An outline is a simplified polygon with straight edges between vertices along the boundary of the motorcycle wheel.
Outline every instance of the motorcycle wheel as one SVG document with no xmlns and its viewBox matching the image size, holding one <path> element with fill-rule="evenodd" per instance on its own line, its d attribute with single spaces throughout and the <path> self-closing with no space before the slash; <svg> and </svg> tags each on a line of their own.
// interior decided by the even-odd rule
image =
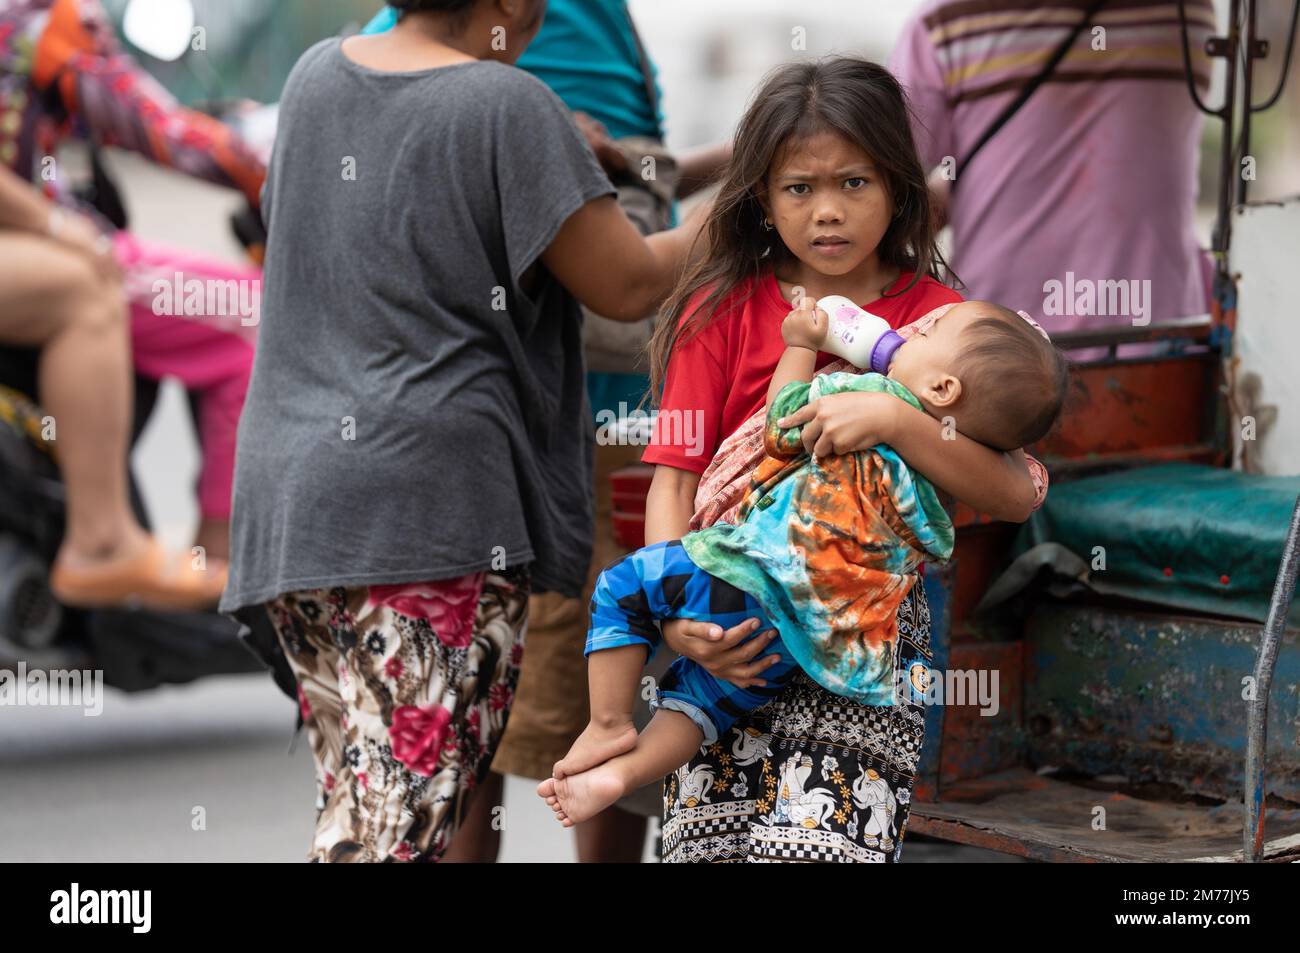
<svg viewBox="0 0 1300 953">
<path fill-rule="evenodd" d="M 39 653 L 51 648 L 58 636 L 64 612 L 49 590 L 46 564 L 16 538 L 5 535 L 0 537 L 0 643 L 8 643 L 11 648 L 28 653 Z"/>
</svg>

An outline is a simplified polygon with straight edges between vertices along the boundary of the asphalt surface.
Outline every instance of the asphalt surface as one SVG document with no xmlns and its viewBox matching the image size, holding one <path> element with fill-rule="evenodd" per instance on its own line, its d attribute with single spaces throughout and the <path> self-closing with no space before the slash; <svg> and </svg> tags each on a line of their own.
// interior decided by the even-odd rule
<svg viewBox="0 0 1300 953">
<path fill-rule="evenodd" d="M 290 752 L 294 705 L 275 688 L 268 675 L 223 676 L 132 695 L 106 690 L 102 714 L 88 717 L 77 708 L 9 707 L 0 716 L 0 862 L 110 861 L 251 862 L 295 862 L 303 859 L 311 836 L 314 793 L 312 765 L 304 734 Z M 569 862 L 575 860 L 573 836 L 557 824 L 528 779 L 508 778 L 502 818 L 501 862 Z M 907 838 L 902 862 L 1011 860 L 989 852 L 952 845 L 924 843 Z M 652 825 L 644 860 L 654 861 Z"/>
</svg>

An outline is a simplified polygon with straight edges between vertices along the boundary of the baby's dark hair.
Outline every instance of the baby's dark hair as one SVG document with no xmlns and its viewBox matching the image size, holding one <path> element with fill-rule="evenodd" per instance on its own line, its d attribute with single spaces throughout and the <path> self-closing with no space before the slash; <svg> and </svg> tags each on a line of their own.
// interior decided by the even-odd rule
<svg viewBox="0 0 1300 953">
<path fill-rule="evenodd" d="M 1033 325 L 1005 307 L 985 302 L 969 302 L 985 308 L 987 312 L 963 329 L 960 354 L 954 372 L 962 383 L 962 398 L 954 411 L 961 433 L 998 450 L 1014 450 L 1037 442 L 1050 431 L 1060 414 L 1069 388 L 1069 364 L 1059 350 Z"/>
</svg>

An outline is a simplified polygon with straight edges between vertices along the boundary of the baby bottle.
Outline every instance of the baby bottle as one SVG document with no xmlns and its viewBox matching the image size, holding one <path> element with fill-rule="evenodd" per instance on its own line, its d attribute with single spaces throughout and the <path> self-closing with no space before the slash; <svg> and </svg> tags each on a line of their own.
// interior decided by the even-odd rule
<svg viewBox="0 0 1300 953">
<path fill-rule="evenodd" d="M 821 349 L 846 359 L 855 366 L 883 374 L 887 373 L 895 351 L 903 344 L 903 338 L 891 328 L 886 320 L 864 310 L 845 297 L 836 294 L 818 299 L 817 306 L 829 316 L 827 335 Z"/>
</svg>

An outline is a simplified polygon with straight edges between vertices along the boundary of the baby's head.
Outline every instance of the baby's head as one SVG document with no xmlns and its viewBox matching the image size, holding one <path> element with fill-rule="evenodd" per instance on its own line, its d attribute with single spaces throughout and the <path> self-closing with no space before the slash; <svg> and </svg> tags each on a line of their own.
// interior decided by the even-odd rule
<svg viewBox="0 0 1300 953">
<path fill-rule="evenodd" d="M 953 417 L 958 432 L 998 450 L 1013 450 L 1037 442 L 1050 430 L 1061 410 L 1068 388 L 1068 363 L 1038 328 L 1005 307 L 983 301 L 966 301 L 951 308 L 940 320 L 911 337 L 896 353 L 888 375 L 908 388 L 920 401 L 927 412 L 936 418 Z"/>
</svg>

